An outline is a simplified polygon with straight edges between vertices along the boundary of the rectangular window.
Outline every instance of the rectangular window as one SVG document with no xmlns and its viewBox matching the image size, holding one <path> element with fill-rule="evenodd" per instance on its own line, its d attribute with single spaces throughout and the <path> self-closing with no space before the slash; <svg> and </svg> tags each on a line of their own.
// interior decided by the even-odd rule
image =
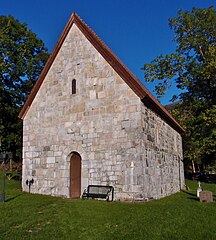
<svg viewBox="0 0 216 240">
<path fill-rule="evenodd" d="M 74 78 L 72 81 L 72 94 L 76 94 L 76 80 Z"/>
</svg>

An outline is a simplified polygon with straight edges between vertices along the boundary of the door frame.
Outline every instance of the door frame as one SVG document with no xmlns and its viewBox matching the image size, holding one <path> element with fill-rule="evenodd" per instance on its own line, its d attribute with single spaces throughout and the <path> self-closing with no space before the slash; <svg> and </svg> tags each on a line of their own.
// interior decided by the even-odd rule
<svg viewBox="0 0 216 240">
<path fill-rule="evenodd" d="M 81 187 L 82 171 L 82 160 L 81 155 L 77 152 L 72 152 L 70 155 L 70 171 L 69 188 L 69 197 L 72 198 L 80 198 L 81 194 Z M 73 160 L 73 157 L 77 157 L 77 161 L 79 159 L 78 167 L 80 168 L 76 169 L 77 170 L 80 172 L 78 173 L 79 179 L 77 179 L 77 183 L 75 184 L 77 184 L 79 189 L 78 190 L 76 196 L 73 196 L 72 182 L 73 172 L 73 162 L 75 158 Z"/>
</svg>

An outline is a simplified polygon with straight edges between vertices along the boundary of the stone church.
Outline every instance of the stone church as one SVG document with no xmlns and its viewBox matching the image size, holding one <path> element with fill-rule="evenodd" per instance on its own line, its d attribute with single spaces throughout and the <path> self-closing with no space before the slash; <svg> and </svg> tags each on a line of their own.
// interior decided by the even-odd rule
<svg viewBox="0 0 216 240">
<path fill-rule="evenodd" d="M 30 192 L 72 198 L 79 198 L 85 188 L 90 184 L 114 186 L 114 200 L 138 200 L 157 199 L 174 193 L 180 190 L 184 184 L 182 145 L 181 134 L 184 130 L 168 112 L 87 25 L 74 12 L 68 22 L 42 72 L 19 115 L 23 122 L 23 161 L 22 186 L 24 191 L 29 191 L 25 180 L 35 179 Z"/>
</svg>

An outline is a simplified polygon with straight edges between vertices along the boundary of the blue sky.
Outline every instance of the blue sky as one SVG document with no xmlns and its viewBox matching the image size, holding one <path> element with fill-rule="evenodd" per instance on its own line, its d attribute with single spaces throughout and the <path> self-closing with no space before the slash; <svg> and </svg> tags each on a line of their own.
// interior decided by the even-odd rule
<svg viewBox="0 0 216 240">
<path fill-rule="evenodd" d="M 168 23 L 168 18 L 177 16 L 178 9 L 189 10 L 193 7 L 200 8 L 205 8 L 216 5 L 216 0 L 0 0 L 0 15 L 12 15 L 21 22 L 25 22 L 32 31 L 36 33 L 38 37 L 44 41 L 50 52 L 51 52 L 59 37 L 72 12 L 76 12 L 96 33 L 113 51 L 144 85 L 152 92 L 153 88 L 153 84 L 145 83 L 142 70 L 140 69 L 144 63 L 148 63 L 160 54 L 170 53 L 175 49 L 175 45 L 172 41 L 173 33 L 169 28 Z M 175 89 L 173 88 L 160 100 L 162 104 L 167 104 Z"/>
</svg>

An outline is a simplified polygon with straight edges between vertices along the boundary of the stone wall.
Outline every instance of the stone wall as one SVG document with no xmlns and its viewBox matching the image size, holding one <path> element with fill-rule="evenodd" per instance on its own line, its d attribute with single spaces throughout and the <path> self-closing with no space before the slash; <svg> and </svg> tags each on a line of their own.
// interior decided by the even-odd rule
<svg viewBox="0 0 216 240">
<path fill-rule="evenodd" d="M 147 108 L 143 105 L 142 108 L 142 131 L 142 148 L 141 152 L 143 165 L 143 177 L 141 178 L 144 184 L 144 198 L 150 199 L 153 198 L 160 198 L 174 193 L 178 191 L 185 186 L 184 177 L 184 171 L 182 159 L 183 159 L 182 144 L 182 140 L 181 135 L 177 132 L 152 111 Z"/>
<path fill-rule="evenodd" d="M 82 191 L 90 184 L 114 185 L 115 189 L 115 199 L 158 198 L 170 194 L 179 190 L 179 163 L 178 159 L 182 157 L 180 135 L 153 113 L 145 107 L 138 97 L 116 73 L 91 44 L 74 24 L 71 29 L 24 119 L 23 150 L 23 190 L 28 191 L 25 181 L 33 177 L 35 181 L 32 187 L 32 192 L 60 196 L 69 197 L 70 169 L 70 157 L 73 151 L 80 153 L 82 160 Z M 71 83 L 74 78 L 77 83 L 77 94 L 71 94 Z"/>
<path fill-rule="evenodd" d="M 139 130 L 141 123 L 141 107 L 139 98 L 132 91 L 107 63 L 103 58 L 81 33 L 74 24 L 31 106 L 24 119 L 23 156 L 24 161 L 23 172 L 23 187 L 26 191 L 25 180 L 34 175 L 35 183 L 32 187 L 32 191 L 47 194 L 69 196 L 69 171 L 70 153 L 74 151 L 78 152 L 82 158 L 82 191 L 90 184 L 108 184 L 115 185 L 117 192 L 123 191 L 123 187 L 128 181 L 124 178 L 127 162 L 124 157 L 133 155 L 138 156 L 140 151 L 134 147 L 138 141 Z M 71 82 L 74 78 L 77 82 L 77 94 L 71 95 Z"/>
</svg>

